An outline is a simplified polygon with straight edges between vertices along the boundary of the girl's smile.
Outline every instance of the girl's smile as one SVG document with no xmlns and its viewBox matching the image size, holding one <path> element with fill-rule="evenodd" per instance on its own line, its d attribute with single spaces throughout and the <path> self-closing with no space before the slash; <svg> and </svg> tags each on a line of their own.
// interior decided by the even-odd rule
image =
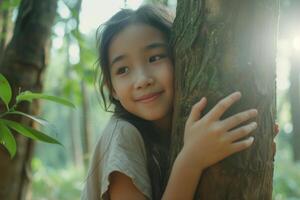
<svg viewBox="0 0 300 200">
<path fill-rule="evenodd" d="M 113 38 L 109 47 L 108 56 L 109 54 L 110 71 L 113 89 L 112 93 L 115 99 L 119 100 L 123 107 L 129 112 L 143 119 L 155 122 L 158 127 L 162 127 L 165 126 L 166 121 L 170 121 L 170 114 L 172 110 L 173 96 L 173 65 L 168 54 L 168 48 L 166 40 L 162 32 L 155 28 L 146 24 L 137 23 L 128 26 L 114 37 Z"/>
<path fill-rule="evenodd" d="M 151 102 L 158 98 L 163 92 L 163 91 L 159 92 L 156 92 L 147 94 L 137 98 L 136 101 L 140 102 L 145 103 Z"/>
</svg>

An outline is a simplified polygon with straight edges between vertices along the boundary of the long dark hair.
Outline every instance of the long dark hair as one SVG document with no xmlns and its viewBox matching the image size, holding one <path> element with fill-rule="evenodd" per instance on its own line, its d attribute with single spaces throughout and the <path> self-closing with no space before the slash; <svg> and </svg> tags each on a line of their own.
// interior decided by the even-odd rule
<svg viewBox="0 0 300 200">
<path fill-rule="evenodd" d="M 99 84 L 99 88 L 105 111 L 113 112 L 115 116 L 124 119 L 134 125 L 139 131 L 143 137 L 147 153 L 147 165 L 152 187 L 152 193 L 153 199 L 161 199 L 161 197 L 165 188 L 166 178 L 166 172 L 168 165 L 168 158 L 169 140 L 165 137 L 171 134 L 168 133 L 159 134 L 155 129 L 152 123 L 146 120 L 140 118 L 132 114 L 125 110 L 118 100 L 114 99 L 112 95 L 113 89 L 110 74 L 110 68 L 108 58 L 108 51 L 110 43 L 114 37 L 130 24 L 141 23 L 152 26 L 162 32 L 168 43 L 170 38 L 171 28 L 173 22 L 174 16 L 171 12 L 164 7 L 156 5 L 144 5 L 135 10 L 127 9 L 123 9 L 117 13 L 104 24 L 99 27 L 97 33 L 99 60 L 98 60 L 100 68 L 99 76 L 97 80 Z M 113 106 L 112 110 L 109 109 Z"/>
</svg>

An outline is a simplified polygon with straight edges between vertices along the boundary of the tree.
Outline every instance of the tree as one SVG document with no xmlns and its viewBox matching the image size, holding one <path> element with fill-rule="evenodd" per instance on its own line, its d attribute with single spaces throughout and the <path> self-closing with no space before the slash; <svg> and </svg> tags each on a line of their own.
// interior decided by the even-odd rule
<svg viewBox="0 0 300 200">
<path fill-rule="evenodd" d="M 9 5 L 10 2 L 9 2 L 5 4 L 6 6 L 0 3 L 0 24 L 0 61 L 2 56 L 8 40 L 11 36 L 12 24 L 11 16 L 12 14 L 13 6 L 7 6 Z"/>
<path fill-rule="evenodd" d="M 56 12 L 57 0 L 22 0 L 19 7 L 18 17 L 16 21 L 12 38 L 5 51 L 1 61 L 0 72 L 4 74 L 11 84 L 13 92 L 13 100 L 20 90 L 29 90 L 35 92 L 41 92 L 43 85 L 43 73 L 47 65 L 49 45 L 49 37 Z M 6 152 L 0 146 L 0 199 L 12 200 L 17 199 L 25 199 L 28 185 L 30 181 L 30 162 L 32 157 L 34 145 L 33 141 L 18 135 L 16 135 L 18 150 L 15 158 L 11 160 Z M 39 112 L 39 107 L 37 102 L 31 106 L 27 103 L 22 104 L 19 109 L 20 111 L 35 115 Z M 14 120 L 33 127 L 35 126 L 31 121 L 21 117 L 15 117 Z M 0 109 L 4 109 L 3 104 Z"/>
<path fill-rule="evenodd" d="M 275 65 L 278 15 L 279 7 L 279 1 L 259 0 L 234 0 L 230 1 L 220 0 L 177 0 L 177 13 L 173 28 L 172 45 L 174 50 L 173 54 L 175 59 L 175 100 L 172 130 L 171 155 L 171 164 L 182 147 L 184 125 L 192 105 L 199 101 L 201 97 L 206 96 L 209 102 L 206 112 L 212 108 L 220 99 L 234 91 L 241 91 L 243 96 L 241 101 L 233 106 L 223 117 L 225 117 L 249 108 L 257 108 L 259 113 L 257 119 L 258 127 L 254 135 L 256 140 L 250 149 L 234 155 L 207 169 L 202 176 L 199 185 L 195 198 L 203 200 L 210 199 L 271 199 L 272 191 L 273 161 L 274 154 L 273 143 L 274 132 L 273 128 L 275 117 Z"/>
<path fill-rule="evenodd" d="M 300 55 L 295 54 L 298 53 L 299 54 L 299 50 L 294 52 L 295 53 L 291 56 L 291 60 L 290 81 L 291 85 L 290 83 L 289 93 L 291 108 L 291 113 L 293 128 L 292 146 L 293 152 L 293 159 L 295 162 L 300 161 L 300 154 L 299 150 L 300 140 L 300 125 L 298 120 L 300 119 L 300 60 L 299 56 Z"/>
<path fill-rule="evenodd" d="M 299 106 L 300 98 L 300 65 L 299 52 L 300 54 L 299 46 L 299 42 L 300 38 L 299 37 L 300 33 L 299 26 L 298 26 L 300 14 L 299 15 L 300 2 L 294 0 L 290 2 L 290 5 L 285 7 L 281 20 L 284 25 L 282 33 L 281 32 L 282 37 L 287 37 L 290 41 L 291 45 L 291 49 L 290 62 L 291 63 L 290 70 L 290 83 L 289 94 L 291 110 L 290 109 L 293 127 L 292 141 L 291 141 L 293 153 L 293 158 L 295 162 L 300 161 L 300 154 L 299 150 L 300 142 L 300 125 L 298 121 L 300 117 L 300 104 Z"/>
</svg>

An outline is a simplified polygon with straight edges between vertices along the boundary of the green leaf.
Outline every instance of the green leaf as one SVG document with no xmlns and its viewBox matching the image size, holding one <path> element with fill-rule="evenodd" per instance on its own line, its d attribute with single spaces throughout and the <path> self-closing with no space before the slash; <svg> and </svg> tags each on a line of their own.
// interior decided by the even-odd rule
<svg viewBox="0 0 300 200">
<path fill-rule="evenodd" d="M 27 91 L 20 93 L 16 98 L 17 102 L 23 101 L 27 101 L 31 102 L 34 99 L 43 99 L 51 101 L 67 106 L 74 108 L 75 108 L 75 105 L 69 101 L 65 99 L 59 97 L 48 95 L 41 93 L 33 93 L 29 91 Z"/>
<path fill-rule="evenodd" d="M 0 119 L 0 121 L 1 121 L 5 124 L 10 128 L 18 132 L 24 136 L 32 139 L 41 141 L 49 143 L 58 144 L 62 145 L 61 144 L 61 143 L 55 139 L 47 135 L 46 134 L 27 126 L 21 124 L 10 120 Z"/>
<path fill-rule="evenodd" d="M 44 119 L 34 116 L 30 115 L 29 114 L 18 111 L 12 111 L 14 112 L 9 112 L 6 114 L 15 114 L 24 116 L 29 118 L 37 122 L 42 125 L 46 125 L 45 126 L 49 124 L 49 122 L 48 122 Z"/>
<path fill-rule="evenodd" d="M 6 114 L 15 114 L 24 116 L 29 118 L 33 120 L 41 125 L 50 129 L 53 131 L 54 131 L 55 134 L 58 134 L 58 132 L 55 126 L 54 126 L 44 119 L 41 118 L 36 116 L 30 115 L 29 114 L 18 111 L 12 111 L 14 112 L 9 112 Z"/>
<path fill-rule="evenodd" d="M 16 152 L 16 148 L 17 148 L 15 139 L 14 138 L 11 132 L 8 128 L 4 123 L 0 121 L 0 142 L 8 151 L 11 157 L 11 158 L 15 156 Z"/>
<path fill-rule="evenodd" d="M 8 109 L 8 105 L 11 99 L 12 95 L 12 91 L 9 83 L 7 79 L 0 73 L 0 98 L 2 99 Z"/>
</svg>

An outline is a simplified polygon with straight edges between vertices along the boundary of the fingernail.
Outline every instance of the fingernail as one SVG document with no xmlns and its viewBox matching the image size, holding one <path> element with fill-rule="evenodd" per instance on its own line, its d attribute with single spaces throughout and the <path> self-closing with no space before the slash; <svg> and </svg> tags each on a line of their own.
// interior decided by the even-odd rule
<svg viewBox="0 0 300 200">
<path fill-rule="evenodd" d="M 237 93 L 241 98 L 242 95 L 240 91 L 236 91 L 236 95 Z"/>
<path fill-rule="evenodd" d="M 250 135 L 249 140 L 251 143 L 254 141 L 254 137 L 252 136 L 251 137 Z"/>
<path fill-rule="evenodd" d="M 256 122 L 252 122 L 252 125 L 253 129 L 257 128 L 257 123 Z"/>
</svg>

